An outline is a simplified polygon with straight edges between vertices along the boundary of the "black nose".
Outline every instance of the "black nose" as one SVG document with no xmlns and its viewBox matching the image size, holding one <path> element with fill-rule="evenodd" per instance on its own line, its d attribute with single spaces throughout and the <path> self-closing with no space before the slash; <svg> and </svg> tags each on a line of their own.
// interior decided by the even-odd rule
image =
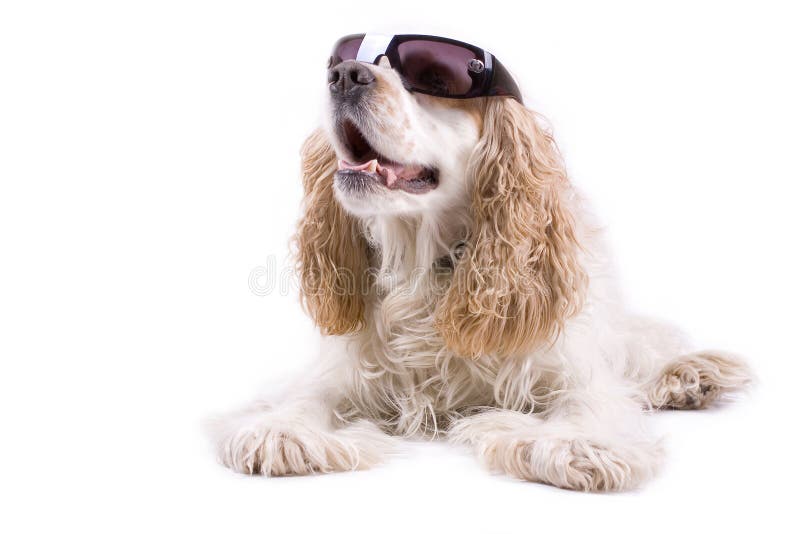
<svg viewBox="0 0 800 534">
<path fill-rule="evenodd" d="M 328 78 L 329 88 L 333 96 L 342 97 L 358 97 L 374 83 L 375 77 L 366 65 L 353 59 L 340 63 L 328 70 Z"/>
</svg>

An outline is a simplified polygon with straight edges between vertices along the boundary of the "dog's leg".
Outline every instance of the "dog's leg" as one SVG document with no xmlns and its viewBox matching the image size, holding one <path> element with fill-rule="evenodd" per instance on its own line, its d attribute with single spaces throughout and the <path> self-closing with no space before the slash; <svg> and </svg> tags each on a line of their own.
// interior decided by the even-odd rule
<svg viewBox="0 0 800 534">
<path fill-rule="evenodd" d="M 752 374 L 746 363 L 736 356 L 718 351 L 689 352 L 690 345 L 681 332 L 675 327 L 665 322 L 642 317 L 631 316 L 626 319 L 623 329 L 628 332 L 627 345 L 629 367 L 627 375 L 641 385 L 642 401 L 646 408 L 702 409 L 732 393 L 743 389 L 751 382 Z"/>
<path fill-rule="evenodd" d="M 660 443 L 647 435 L 641 428 L 643 415 L 638 402 L 627 394 L 603 393 L 587 389 L 564 391 L 544 414 L 529 414 L 500 409 L 489 410 L 457 420 L 447 433 L 452 441 L 471 445 L 490 469 L 522 479 L 550 484 L 561 488 L 586 491 L 613 491 L 633 488 L 654 475 L 660 464 L 663 453 Z"/>
<path fill-rule="evenodd" d="M 392 439 L 371 422 L 364 420 L 344 422 L 335 413 L 344 398 L 347 383 L 343 371 L 344 362 L 326 354 L 327 367 L 318 369 L 307 378 L 292 386 L 287 394 L 274 403 L 260 403 L 240 412 L 219 419 L 211 424 L 220 462 L 238 472 L 271 476 L 312 474 L 364 469 L 381 462 L 393 447 Z"/>
</svg>

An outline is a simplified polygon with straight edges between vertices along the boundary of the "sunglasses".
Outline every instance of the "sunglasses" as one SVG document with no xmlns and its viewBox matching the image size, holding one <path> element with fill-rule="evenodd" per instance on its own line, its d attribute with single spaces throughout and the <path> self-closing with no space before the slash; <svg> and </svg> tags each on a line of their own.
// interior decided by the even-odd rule
<svg viewBox="0 0 800 534">
<path fill-rule="evenodd" d="M 327 68 L 333 67 L 344 61 L 353 60 L 376 64 L 385 56 L 392 67 L 401 74 L 410 90 L 421 93 L 446 98 L 462 99 L 486 96 L 511 96 L 522 104 L 522 97 L 518 86 L 504 66 L 493 55 L 481 48 L 463 42 L 435 36 L 419 35 L 404 35 L 356 34 L 343 37 L 336 42 Z"/>
</svg>

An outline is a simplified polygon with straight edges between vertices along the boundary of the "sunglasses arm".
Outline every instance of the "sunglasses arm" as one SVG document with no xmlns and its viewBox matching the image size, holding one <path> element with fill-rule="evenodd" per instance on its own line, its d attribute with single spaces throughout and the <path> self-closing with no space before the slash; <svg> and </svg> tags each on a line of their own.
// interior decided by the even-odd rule
<svg viewBox="0 0 800 534">
<path fill-rule="evenodd" d="M 510 96 L 514 98 L 523 105 L 523 101 L 520 89 L 510 73 L 496 57 L 487 53 L 487 56 L 491 56 L 492 66 L 492 78 L 488 94 L 490 96 Z"/>
</svg>

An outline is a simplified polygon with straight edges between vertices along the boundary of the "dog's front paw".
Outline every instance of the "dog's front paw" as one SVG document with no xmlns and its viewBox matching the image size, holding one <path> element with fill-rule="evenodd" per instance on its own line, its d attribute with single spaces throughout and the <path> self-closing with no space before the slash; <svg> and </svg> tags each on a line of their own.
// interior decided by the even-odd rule
<svg viewBox="0 0 800 534">
<path fill-rule="evenodd" d="M 646 438 L 610 434 L 604 439 L 596 439 L 579 426 L 562 422 L 550 422 L 524 414 L 510 411 L 494 410 L 464 418 L 454 423 L 449 430 L 450 440 L 473 446 L 489 468 L 525 480 L 549 484 L 566 489 L 586 491 L 619 491 L 633 488 L 653 476 L 660 465 L 663 451 L 659 443 Z"/>
<path fill-rule="evenodd" d="M 619 491 L 634 488 L 644 481 L 652 477 L 659 464 L 662 453 L 660 446 L 651 443 L 629 444 L 615 446 L 603 445 L 586 438 L 564 439 L 545 438 L 527 442 L 511 444 L 505 452 L 507 456 L 506 463 L 509 473 L 523 479 L 547 483 L 561 488 L 582 491 Z M 518 461 L 508 462 L 508 458 L 514 458 Z"/>
<path fill-rule="evenodd" d="M 363 421 L 338 429 L 332 429 L 296 421 L 288 422 L 277 418 L 259 417 L 254 420 L 228 424 L 226 429 L 219 433 L 218 446 L 218 457 L 225 466 L 242 473 L 272 476 L 300 475 L 364 469 L 378 463 L 391 446 L 390 438 L 369 422 Z"/>
</svg>

